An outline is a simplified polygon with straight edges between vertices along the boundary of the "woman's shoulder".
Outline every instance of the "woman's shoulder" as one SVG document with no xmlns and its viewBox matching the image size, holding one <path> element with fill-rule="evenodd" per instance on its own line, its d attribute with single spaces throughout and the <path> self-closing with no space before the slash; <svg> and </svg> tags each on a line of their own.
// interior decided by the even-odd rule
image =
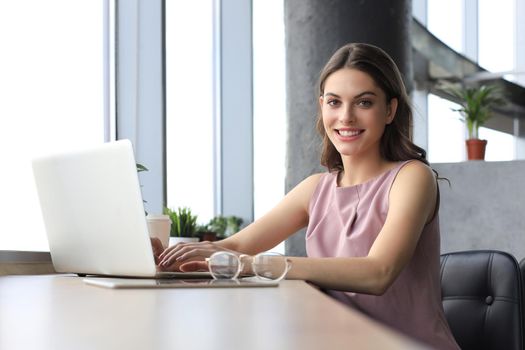
<svg viewBox="0 0 525 350">
<path fill-rule="evenodd" d="M 304 194 L 307 198 L 311 197 L 322 182 L 329 181 L 330 178 L 334 176 L 333 173 L 323 172 L 321 173 L 317 173 L 310 175 L 303 180 L 296 186 L 294 190 L 298 191 Z"/>
<path fill-rule="evenodd" d="M 286 198 L 287 203 L 295 203 L 295 205 L 300 205 L 307 213 L 308 211 L 309 203 L 320 182 L 326 173 L 317 173 L 307 177 L 294 187 L 291 191 L 287 193 Z"/>
<path fill-rule="evenodd" d="M 339 172 L 340 171 L 335 170 L 333 171 L 329 171 L 318 173 L 313 174 L 304 179 L 303 182 L 306 186 L 315 188 L 319 186 L 320 184 L 324 184 L 331 185 L 332 183 L 336 184 L 338 178 Z"/>
<path fill-rule="evenodd" d="M 332 174 L 327 172 L 323 172 L 321 173 L 316 173 L 309 176 L 304 179 L 300 184 L 300 186 L 306 189 L 310 189 L 313 191 L 323 179 L 326 179 L 326 177 L 331 175 Z"/>
<path fill-rule="evenodd" d="M 436 187 L 436 180 L 437 182 L 436 174 L 430 166 L 418 160 L 410 160 L 402 163 L 393 183 L 391 187 L 400 187 L 416 189 L 416 188 L 425 189 L 430 189 Z"/>
<path fill-rule="evenodd" d="M 431 167 L 421 161 L 413 159 L 415 160 L 410 160 L 402 162 L 398 173 L 397 177 L 410 178 L 422 178 L 435 181 L 436 178 L 435 173 Z"/>
<path fill-rule="evenodd" d="M 416 160 L 407 162 L 401 168 L 391 188 L 389 197 L 391 203 L 403 203 L 403 205 L 395 205 L 390 207 L 405 208 L 413 208 L 408 210 L 415 212 L 419 211 L 422 216 L 426 216 L 425 224 L 429 223 L 435 216 L 439 203 L 439 198 L 437 182 L 437 177 L 432 168 L 428 165 L 420 161 Z"/>
</svg>

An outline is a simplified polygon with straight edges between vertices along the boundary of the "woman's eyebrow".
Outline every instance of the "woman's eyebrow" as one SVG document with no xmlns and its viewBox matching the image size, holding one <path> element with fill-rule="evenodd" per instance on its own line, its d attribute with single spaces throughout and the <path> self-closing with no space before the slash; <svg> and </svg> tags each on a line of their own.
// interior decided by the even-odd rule
<svg viewBox="0 0 525 350">
<path fill-rule="evenodd" d="M 370 95 L 377 96 L 377 95 L 375 92 L 371 91 L 365 91 L 358 94 L 359 95 L 354 96 L 354 98 L 358 98 L 362 97 L 366 95 Z M 334 93 L 330 92 L 326 92 L 324 95 L 325 97 L 330 96 L 337 98 L 340 98 L 340 96 Z"/>
<path fill-rule="evenodd" d="M 355 96 L 354 98 L 358 98 L 362 97 L 366 95 L 370 95 L 377 96 L 377 94 L 375 92 L 371 91 L 365 91 Z"/>
</svg>

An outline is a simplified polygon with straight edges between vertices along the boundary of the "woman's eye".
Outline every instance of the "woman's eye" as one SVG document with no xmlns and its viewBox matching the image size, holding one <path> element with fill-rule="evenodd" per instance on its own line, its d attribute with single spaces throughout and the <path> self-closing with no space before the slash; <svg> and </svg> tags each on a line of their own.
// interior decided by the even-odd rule
<svg viewBox="0 0 525 350">
<path fill-rule="evenodd" d="M 368 107 L 372 106 L 372 101 L 368 100 L 362 100 L 358 102 L 358 105 L 364 107 Z"/>
<path fill-rule="evenodd" d="M 333 106 L 337 106 L 339 103 L 339 101 L 334 99 L 332 100 L 328 100 L 327 103 L 328 105 Z"/>
</svg>

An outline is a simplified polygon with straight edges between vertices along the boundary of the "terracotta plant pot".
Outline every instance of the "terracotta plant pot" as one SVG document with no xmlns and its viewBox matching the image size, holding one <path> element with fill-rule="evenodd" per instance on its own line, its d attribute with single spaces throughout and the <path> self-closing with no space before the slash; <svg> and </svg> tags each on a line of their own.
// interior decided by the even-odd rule
<svg viewBox="0 0 525 350">
<path fill-rule="evenodd" d="M 468 160 L 484 160 L 485 156 L 485 152 L 487 143 L 487 140 L 473 139 L 467 139 L 466 142 L 467 152 L 467 156 Z"/>
<path fill-rule="evenodd" d="M 215 241 L 217 240 L 217 236 L 216 232 L 207 231 L 205 232 L 199 232 L 198 235 L 200 239 L 200 241 Z"/>
</svg>

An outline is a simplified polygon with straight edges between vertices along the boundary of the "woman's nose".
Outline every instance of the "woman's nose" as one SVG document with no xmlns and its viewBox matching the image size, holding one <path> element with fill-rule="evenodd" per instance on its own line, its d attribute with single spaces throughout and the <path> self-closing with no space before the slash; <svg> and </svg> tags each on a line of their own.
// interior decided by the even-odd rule
<svg viewBox="0 0 525 350">
<path fill-rule="evenodd" d="M 352 110 L 351 106 L 344 108 L 341 111 L 341 113 L 339 119 L 341 123 L 346 124 L 350 124 L 355 122 L 355 115 Z"/>
</svg>

